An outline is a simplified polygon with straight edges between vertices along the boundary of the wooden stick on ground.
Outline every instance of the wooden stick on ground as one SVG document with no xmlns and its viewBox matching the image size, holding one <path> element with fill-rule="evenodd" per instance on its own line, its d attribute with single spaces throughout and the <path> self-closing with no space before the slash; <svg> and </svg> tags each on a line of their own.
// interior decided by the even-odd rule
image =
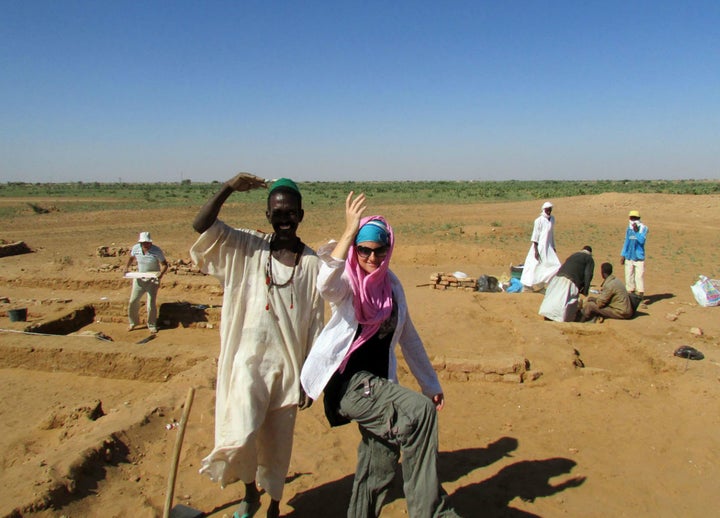
<svg viewBox="0 0 720 518">
<path fill-rule="evenodd" d="M 178 466 L 178 462 L 188 417 L 193 400 L 195 391 L 194 387 L 190 387 L 187 396 L 181 419 L 171 462 L 171 467 L 168 481 L 165 505 L 163 514 L 163 518 L 169 518 L 174 494 L 175 482 Z"/>
</svg>

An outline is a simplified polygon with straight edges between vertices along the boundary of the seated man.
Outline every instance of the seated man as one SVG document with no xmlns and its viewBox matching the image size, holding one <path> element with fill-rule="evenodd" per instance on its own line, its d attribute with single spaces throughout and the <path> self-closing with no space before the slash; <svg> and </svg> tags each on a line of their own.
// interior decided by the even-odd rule
<svg viewBox="0 0 720 518">
<path fill-rule="evenodd" d="M 593 275 L 594 265 L 591 246 L 586 245 L 582 250 L 573 254 L 563 263 L 555 276 L 550 280 L 538 313 L 549 320 L 560 322 L 572 322 L 576 319 L 580 294 L 587 296 Z"/>
<path fill-rule="evenodd" d="M 612 264 L 606 262 L 601 265 L 601 274 L 604 280 L 601 286 L 601 293 L 596 297 L 592 296 L 587 298 L 582 309 L 583 316 L 581 321 L 587 321 L 599 316 L 604 318 L 627 319 L 631 318 L 634 314 L 634 310 L 628 293 L 623 282 L 613 275 L 613 268 Z"/>
</svg>

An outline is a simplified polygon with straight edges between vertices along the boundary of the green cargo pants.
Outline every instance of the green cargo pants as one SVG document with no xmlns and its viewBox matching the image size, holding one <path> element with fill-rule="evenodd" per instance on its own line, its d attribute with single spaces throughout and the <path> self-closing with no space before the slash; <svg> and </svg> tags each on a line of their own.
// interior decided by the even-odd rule
<svg viewBox="0 0 720 518">
<path fill-rule="evenodd" d="M 352 377 L 340 402 L 340 414 L 358 423 L 362 438 L 358 451 L 358 461 L 347 518 L 375 518 L 380 515 L 380 511 L 391 485 L 399 458 L 402 453 L 402 471 L 409 518 L 458 517 L 447 501 L 447 495 L 441 488 L 437 472 L 438 443 L 436 410 L 431 400 L 426 396 L 393 383 L 386 379 L 361 370 Z"/>
</svg>

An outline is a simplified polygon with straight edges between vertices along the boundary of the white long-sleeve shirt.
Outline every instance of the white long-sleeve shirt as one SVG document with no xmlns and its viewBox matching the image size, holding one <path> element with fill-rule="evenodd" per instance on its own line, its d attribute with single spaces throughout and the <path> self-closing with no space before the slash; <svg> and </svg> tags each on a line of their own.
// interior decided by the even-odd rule
<svg viewBox="0 0 720 518">
<path fill-rule="evenodd" d="M 330 305 L 332 312 L 331 318 L 315 342 L 301 372 L 301 382 L 306 393 L 313 399 L 318 399 L 328 382 L 343 360 L 352 343 L 358 328 L 358 324 L 353 304 L 353 292 L 348 278 L 345 272 L 345 261 L 337 259 L 330 255 L 336 244 L 332 242 L 319 248 L 318 252 L 321 262 L 317 285 L 321 295 Z M 398 322 L 389 347 L 389 379 L 397 384 L 397 359 L 395 355 L 395 347 L 399 344 L 409 368 L 417 380 L 423 393 L 429 397 L 442 393 L 442 389 L 419 336 L 410 318 L 404 291 L 399 279 L 389 270 L 393 294 L 398 310 Z"/>
</svg>

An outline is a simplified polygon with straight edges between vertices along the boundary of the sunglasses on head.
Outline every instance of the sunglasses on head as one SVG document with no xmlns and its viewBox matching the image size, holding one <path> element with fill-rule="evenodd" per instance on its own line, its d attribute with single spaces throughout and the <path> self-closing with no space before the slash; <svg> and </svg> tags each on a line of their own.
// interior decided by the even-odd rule
<svg viewBox="0 0 720 518">
<path fill-rule="evenodd" d="M 382 246 L 375 248 L 368 247 L 362 246 L 356 246 L 356 250 L 359 257 L 365 259 L 369 258 L 371 254 L 374 254 L 376 258 L 381 259 L 387 255 L 388 251 L 388 246 Z"/>
</svg>

